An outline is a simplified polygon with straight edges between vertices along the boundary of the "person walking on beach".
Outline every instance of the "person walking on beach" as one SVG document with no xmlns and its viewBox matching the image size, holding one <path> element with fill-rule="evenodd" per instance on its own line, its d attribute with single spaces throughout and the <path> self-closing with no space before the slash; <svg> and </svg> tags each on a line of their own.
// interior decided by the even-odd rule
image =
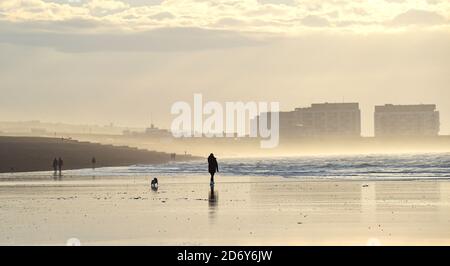
<svg viewBox="0 0 450 266">
<path fill-rule="evenodd" d="M 208 170 L 211 176 L 210 185 L 214 185 L 214 176 L 217 170 L 218 173 L 219 172 L 218 168 L 218 164 L 216 159 L 213 154 L 214 153 L 211 153 L 208 158 Z"/>
<path fill-rule="evenodd" d="M 62 170 L 62 168 L 64 163 L 61 157 L 59 157 L 58 162 L 59 173 L 61 176 Z"/>
<path fill-rule="evenodd" d="M 55 157 L 53 161 L 53 168 L 55 175 L 57 173 L 58 161 Z"/>
<path fill-rule="evenodd" d="M 96 159 L 97 158 L 93 157 L 91 163 L 92 161 L 92 167 L 94 171 L 95 169 L 96 163 Z"/>
</svg>

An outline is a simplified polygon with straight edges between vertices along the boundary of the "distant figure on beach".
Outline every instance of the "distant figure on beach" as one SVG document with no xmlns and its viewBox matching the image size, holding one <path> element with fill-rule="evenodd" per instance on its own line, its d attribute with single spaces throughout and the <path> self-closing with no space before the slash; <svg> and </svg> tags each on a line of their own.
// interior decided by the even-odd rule
<svg viewBox="0 0 450 266">
<path fill-rule="evenodd" d="M 218 168 L 218 164 L 216 159 L 213 154 L 214 153 L 211 153 L 208 158 L 208 170 L 211 176 L 210 184 L 211 186 L 214 185 L 214 176 L 217 170 L 218 173 L 219 172 Z"/>
<path fill-rule="evenodd" d="M 58 166 L 58 160 L 55 158 L 54 157 L 53 164 L 53 169 L 55 174 L 56 174 Z"/>
<path fill-rule="evenodd" d="M 59 173 L 61 176 L 62 170 L 62 168 L 64 163 L 61 157 L 59 157 L 58 162 Z"/>
<path fill-rule="evenodd" d="M 96 159 L 94 156 L 91 161 L 92 162 L 92 166 L 93 170 L 95 170 L 96 164 Z"/>
</svg>

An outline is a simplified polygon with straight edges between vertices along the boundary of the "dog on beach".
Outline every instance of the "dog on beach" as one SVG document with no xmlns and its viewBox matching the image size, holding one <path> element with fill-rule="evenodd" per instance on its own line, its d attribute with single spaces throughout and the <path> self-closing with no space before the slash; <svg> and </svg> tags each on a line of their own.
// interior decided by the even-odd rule
<svg viewBox="0 0 450 266">
<path fill-rule="evenodd" d="M 155 190 L 158 189 L 158 180 L 157 178 L 153 178 L 153 180 L 151 182 L 151 188 Z"/>
</svg>

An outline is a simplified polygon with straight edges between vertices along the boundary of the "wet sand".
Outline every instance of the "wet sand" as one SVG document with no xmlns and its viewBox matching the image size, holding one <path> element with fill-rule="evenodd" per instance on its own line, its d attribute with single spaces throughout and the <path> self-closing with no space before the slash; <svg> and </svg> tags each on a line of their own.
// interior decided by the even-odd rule
<svg viewBox="0 0 450 266">
<path fill-rule="evenodd" d="M 207 176 L 177 177 L 160 177 L 159 191 L 152 191 L 149 186 L 150 178 L 73 178 L 64 176 L 60 179 L 9 181 L 0 181 L 0 245 L 66 245 L 69 238 L 79 239 L 82 245 L 390 245 L 450 245 L 450 181 L 444 180 L 412 181 L 320 181 L 289 179 L 278 177 L 229 177 L 219 176 L 212 196 Z"/>
</svg>

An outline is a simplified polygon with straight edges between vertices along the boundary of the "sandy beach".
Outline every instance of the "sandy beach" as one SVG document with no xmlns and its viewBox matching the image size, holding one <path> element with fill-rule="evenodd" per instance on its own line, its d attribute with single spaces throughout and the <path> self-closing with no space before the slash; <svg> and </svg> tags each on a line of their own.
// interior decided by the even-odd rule
<svg viewBox="0 0 450 266">
<path fill-rule="evenodd" d="M 0 173 L 10 173 L 44 171 L 48 171 L 53 170 L 53 160 L 56 158 L 63 158 L 64 170 L 73 169 L 82 169 L 94 167 L 123 166 L 127 166 L 137 164 L 158 164 L 176 161 L 187 161 L 199 158 L 188 154 L 183 155 L 136 148 L 124 145 L 115 146 L 70 139 L 45 137 L 22 137 L 0 136 Z M 95 166 L 91 161 L 95 158 Z"/>
<path fill-rule="evenodd" d="M 150 177 L 131 177 L 73 178 L 64 175 L 61 179 L 16 180 L 3 178 L 0 184 L 0 245 L 65 245 L 69 239 L 76 238 L 84 245 L 450 245 L 450 180 L 406 181 L 304 180 L 273 177 L 219 176 L 212 196 L 207 176 L 161 177 L 159 191 L 152 191 L 149 185 Z"/>
</svg>

